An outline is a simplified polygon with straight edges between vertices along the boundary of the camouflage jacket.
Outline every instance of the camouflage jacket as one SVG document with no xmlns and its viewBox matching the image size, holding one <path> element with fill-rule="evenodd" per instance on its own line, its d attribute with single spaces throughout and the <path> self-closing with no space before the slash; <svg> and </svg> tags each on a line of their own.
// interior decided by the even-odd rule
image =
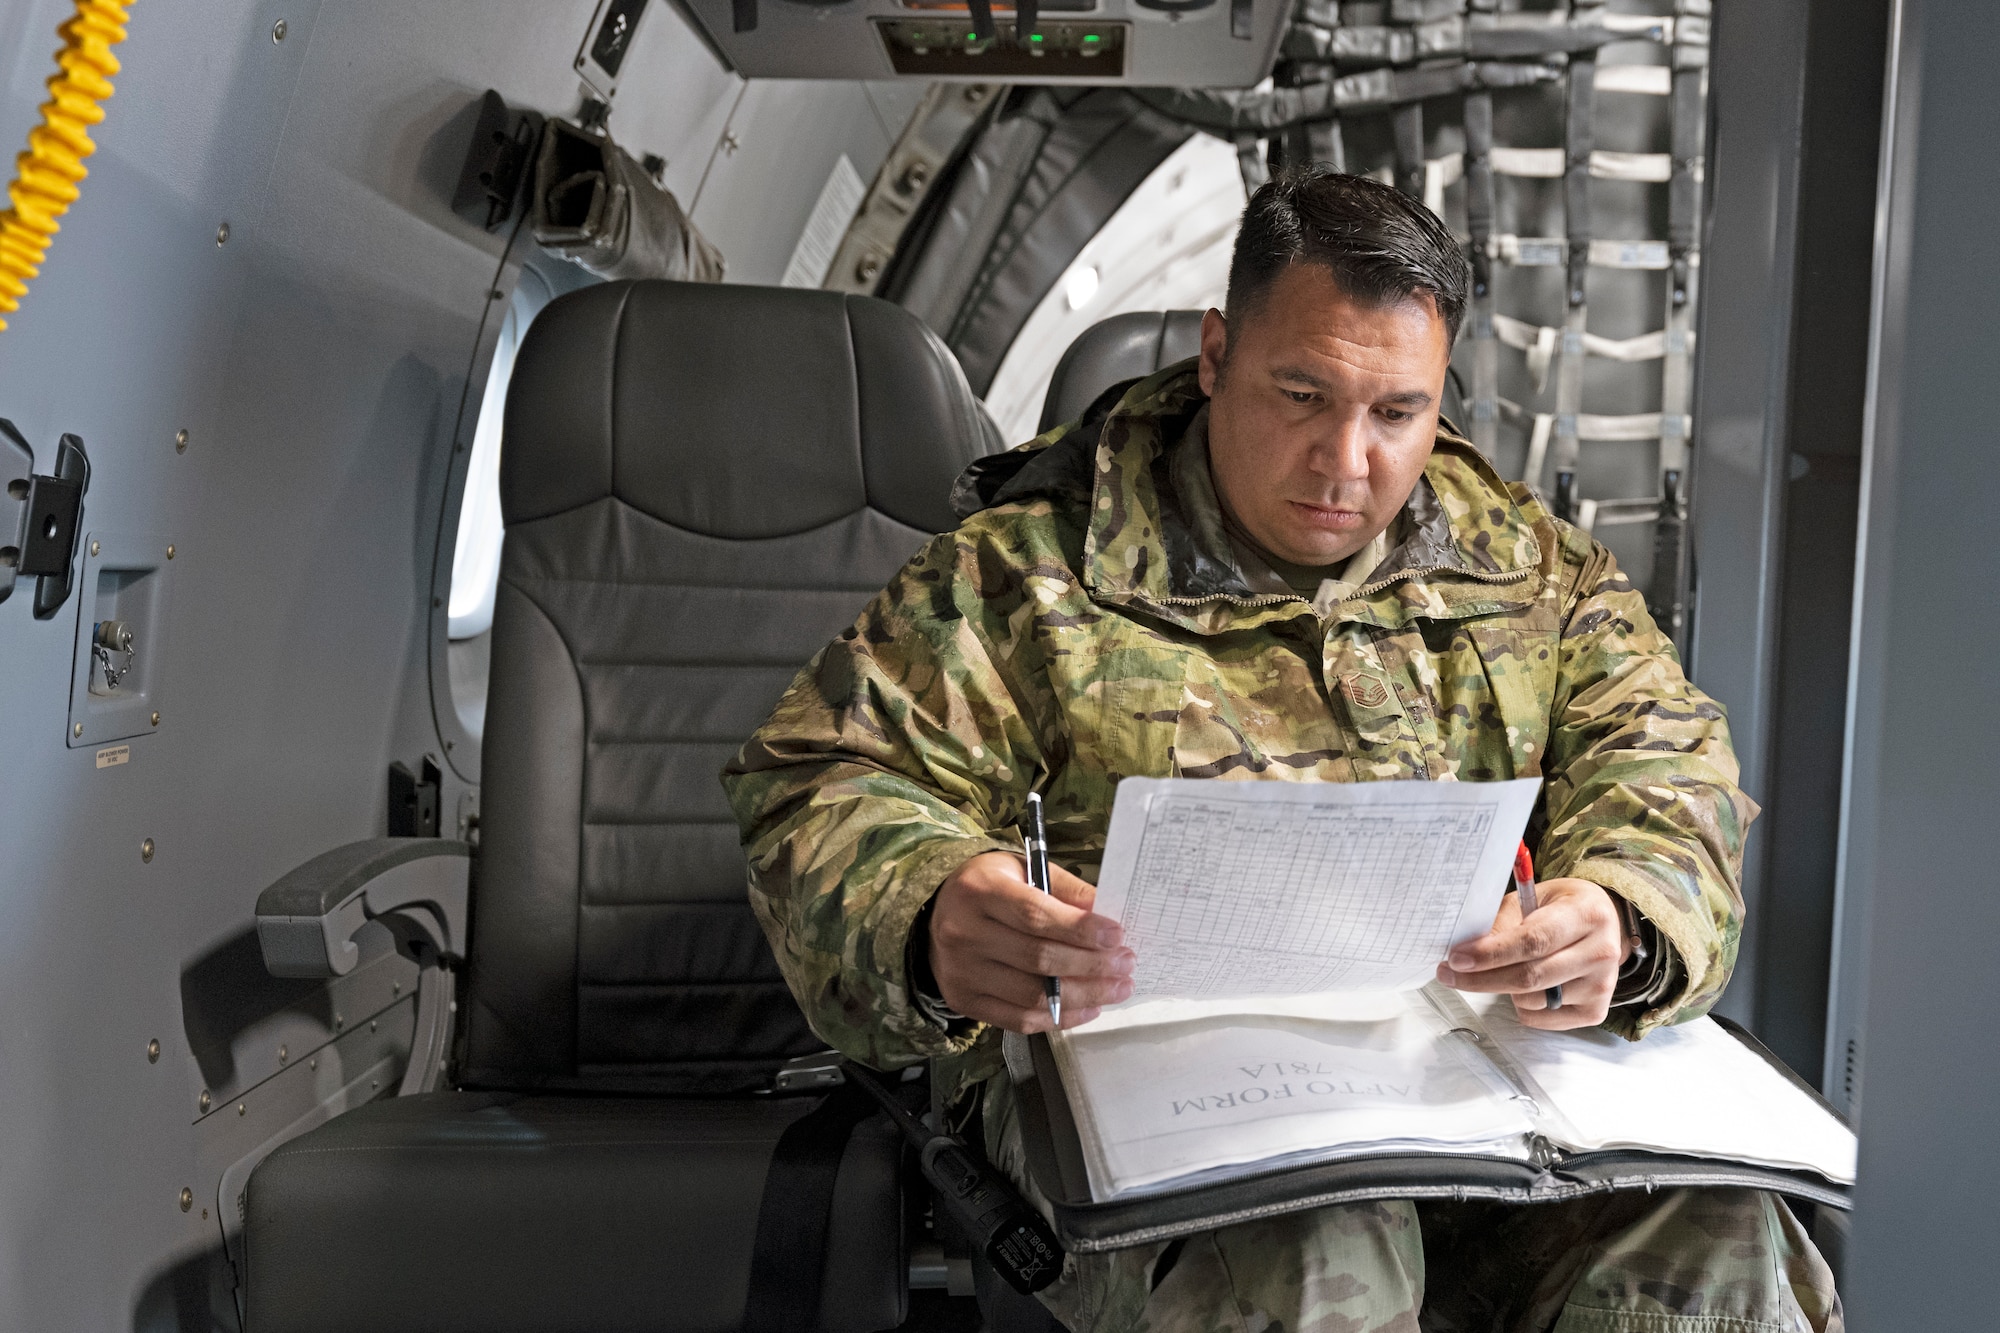
<svg viewBox="0 0 2000 1333">
<path fill-rule="evenodd" d="M 997 1070 L 997 1040 L 975 1024 L 940 1027 L 913 1000 L 908 968 L 911 927 L 940 884 L 972 855 L 1021 847 L 1014 830 L 1030 789 L 1044 793 L 1053 858 L 1094 881 L 1116 785 L 1126 775 L 1329 781 L 1545 779 L 1528 837 L 1542 878 L 1579 875 L 1629 899 L 1674 947 L 1675 974 L 1661 999 L 1645 1011 L 1615 1010 L 1610 1025 L 1629 1036 L 1706 1011 L 1733 967 L 1743 910 L 1738 881 L 1744 832 L 1756 809 L 1740 791 L 1722 710 L 1685 680 L 1672 647 L 1604 546 L 1550 514 L 1527 487 L 1506 483 L 1468 443 L 1442 430 L 1387 561 L 1323 618 L 1300 596 L 1250 590 L 1232 565 L 1202 549 L 1170 484 L 1169 454 L 1205 400 L 1189 362 L 1154 374 L 1076 422 L 974 465 L 957 487 L 963 526 L 930 542 L 842 635 L 809 664 L 723 774 L 750 858 L 750 898 L 807 1018 L 829 1044 L 880 1068 L 946 1056 L 946 1088 Z"/>
</svg>

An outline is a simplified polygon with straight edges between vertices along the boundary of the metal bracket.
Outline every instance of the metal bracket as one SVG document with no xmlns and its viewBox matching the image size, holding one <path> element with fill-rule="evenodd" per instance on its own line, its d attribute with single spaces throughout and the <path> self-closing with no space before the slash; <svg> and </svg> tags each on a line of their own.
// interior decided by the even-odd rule
<svg viewBox="0 0 2000 1333">
<path fill-rule="evenodd" d="M 53 474 L 33 474 L 33 450 L 12 422 L 0 417 L 0 479 L 4 479 L 4 496 L 0 496 L 0 602 L 9 596 L 19 575 L 38 578 L 33 613 L 37 619 L 48 619 L 66 601 L 71 589 L 84 497 L 91 470 L 82 439 L 70 433 L 60 437 Z"/>
<path fill-rule="evenodd" d="M 394 837 L 436 837 L 440 835 L 441 768 L 434 756 L 425 755 L 419 774 L 400 761 L 391 762 L 388 783 L 388 835 Z"/>
<path fill-rule="evenodd" d="M 510 109 L 497 92 L 489 89 L 482 95 L 471 142 L 454 194 L 453 210 L 480 223 L 486 231 L 494 231 L 513 216 L 545 119 L 535 111 Z"/>
</svg>

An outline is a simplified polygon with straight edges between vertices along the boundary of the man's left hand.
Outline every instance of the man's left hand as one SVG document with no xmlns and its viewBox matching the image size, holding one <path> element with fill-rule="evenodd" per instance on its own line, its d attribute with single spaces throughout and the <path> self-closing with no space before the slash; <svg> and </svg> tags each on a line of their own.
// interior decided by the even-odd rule
<svg viewBox="0 0 2000 1333">
<path fill-rule="evenodd" d="M 1597 884 L 1577 878 L 1559 878 L 1536 884 L 1537 910 L 1522 918 L 1517 893 L 1505 895 L 1492 930 L 1485 936 L 1455 947 L 1436 973 L 1442 983 L 1464 991 L 1509 994 L 1522 1025 L 1551 1031 L 1590 1026 L 1604 1022 L 1619 974 L 1631 947 L 1610 892 Z M 1552 1010 L 1546 1004 L 1547 988 L 1562 986 L 1562 1007 Z"/>
</svg>

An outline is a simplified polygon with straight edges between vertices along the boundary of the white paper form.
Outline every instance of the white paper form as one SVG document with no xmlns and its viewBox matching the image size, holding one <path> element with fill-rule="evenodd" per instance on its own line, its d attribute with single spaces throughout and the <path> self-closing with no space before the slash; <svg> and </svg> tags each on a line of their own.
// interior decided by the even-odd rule
<svg viewBox="0 0 2000 1333">
<path fill-rule="evenodd" d="M 1136 958 L 1134 1002 L 1157 998 L 1203 999 L 1316 992 L 1408 990 L 1424 985 L 1453 944 L 1483 935 L 1490 927 L 1540 784 L 1535 778 L 1491 783 L 1430 782 L 1310 783 L 1127 778 L 1118 788 L 1094 910 L 1119 920 Z"/>
</svg>

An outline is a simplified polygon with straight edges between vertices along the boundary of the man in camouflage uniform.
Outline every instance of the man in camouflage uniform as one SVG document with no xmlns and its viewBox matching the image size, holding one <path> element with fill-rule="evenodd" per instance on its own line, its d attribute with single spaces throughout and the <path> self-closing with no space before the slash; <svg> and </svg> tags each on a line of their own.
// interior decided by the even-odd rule
<svg viewBox="0 0 2000 1333">
<path fill-rule="evenodd" d="M 1311 781 L 1544 779 L 1528 840 L 1539 856 L 1541 908 L 1525 922 L 1510 896 L 1491 932 L 1439 965 L 1444 984 L 1511 995 L 1523 1022 L 1548 1029 L 1603 1024 L 1629 1038 L 1704 1013 L 1722 990 L 1738 947 L 1742 835 L 1755 809 L 1739 790 L 1722 711 L 1692 686 L 1611 555 L 1438 423 L 1438 403 L 1467 285 L 1463 256 L 1436 218 L 1384 186 L 1315 172 L 1268 184 L 1250 201 L 1232 264 L 1228 319 L 1208 313 L 1201 358 L 1107 393 L 1082 419 L 972 467 L 958 487 L 962 527 L 932 542 L 804 672 L 724 775 L 751 857 L 750 898 L 817 1033 L 852 1057 L 884 1069 L 929 1059 L 947 1101 L 981 1101 L 988 1152 L 1031 1194 L 995 1028 L 1047 1030 L 1040 977 L 1063 976 L 1067 1027 L 1128 996 L 1133 958 L 1116 923 L 1089 911 L 1116 783 L 1127 775 Z M 1076 1256 L 1043 1299 L 1073 1331 L 1356 1333 L 1425 1328 L 1702 1333 L 1840 1328 L 1829 1272 L 1782 1201 L 1756 1192 L 1675 1190 L 1524 1207 L 1380 1203 L 1321 1209 L 1112 1254 Z M 1051 900 L 1025 884 L 1015 831 L 1028 791 L 1044 793 L 1057 894 Z"/>
</svg>

